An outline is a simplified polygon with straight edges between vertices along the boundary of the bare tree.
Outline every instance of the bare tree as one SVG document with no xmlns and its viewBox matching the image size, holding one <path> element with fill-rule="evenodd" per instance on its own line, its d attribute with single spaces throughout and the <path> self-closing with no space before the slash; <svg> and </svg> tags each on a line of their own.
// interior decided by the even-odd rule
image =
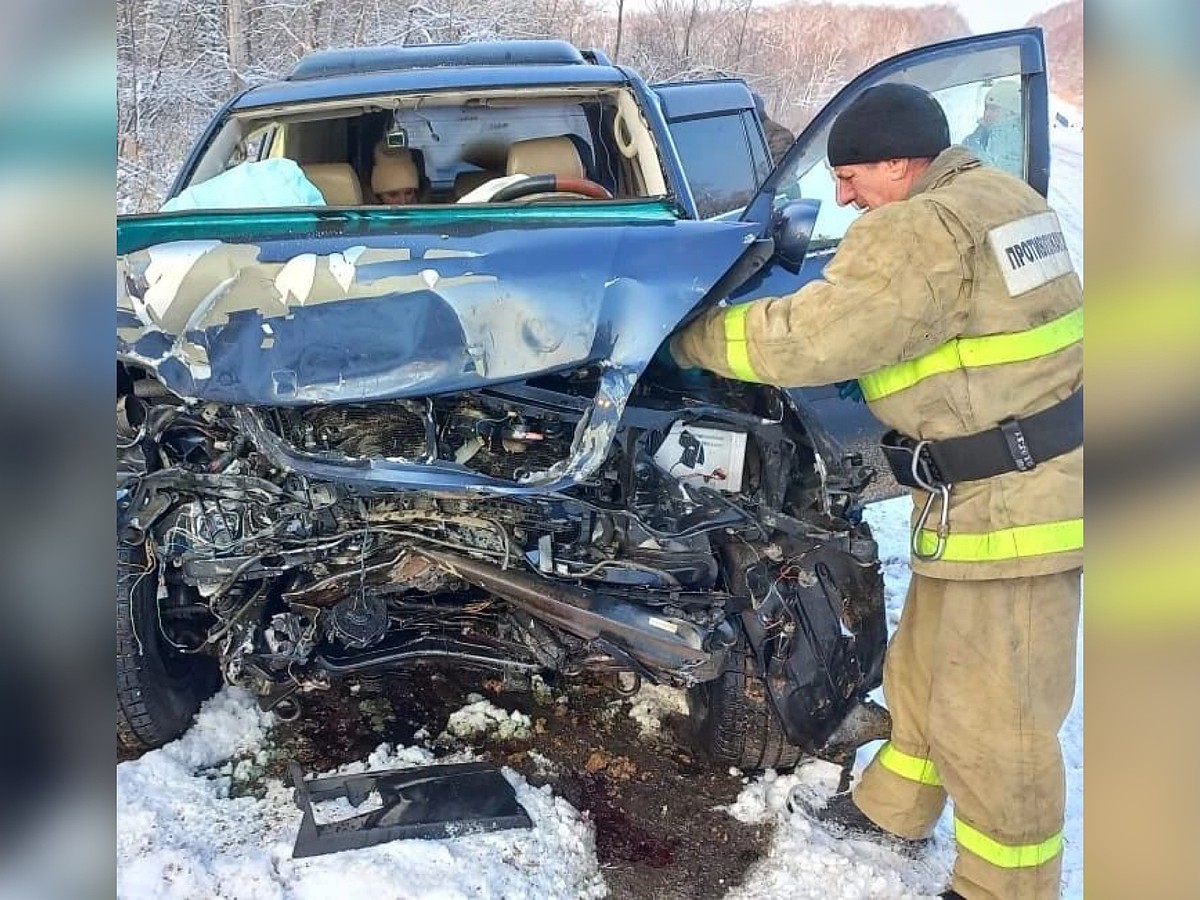
<svg viewBox="0 0 1200 900">
<path fill-rule="evenodd" d="M 619 58 L 623 26 L 624 22 L 624 10 L 625 0 L 617 0 L 617 9 L 616 32 L 612 58 L 615 63 Z"/>
<path fill-rule="evenodd" d="M 751 10 L 753 6 L 753 0 L 746 0 L 736 45 L 736 49 L 732 67 L 736 70 L 741 66 L 745 36 L 750 17 Z"/>
<path fill-rule="evenodd" d="M 231 90 L 240 92 L 246 85 L 244 74 L 249 69 L 249 61 L 252 57 L 249 41 L 249 12 L 246 0 L 225 0 L 225 33 L 227 45 L 228 63 L 231 79 Z"/>
</svg>

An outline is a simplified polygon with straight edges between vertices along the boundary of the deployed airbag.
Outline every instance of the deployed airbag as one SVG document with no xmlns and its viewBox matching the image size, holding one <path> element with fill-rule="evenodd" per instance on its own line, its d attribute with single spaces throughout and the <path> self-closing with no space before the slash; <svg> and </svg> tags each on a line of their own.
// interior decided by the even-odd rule
<svg viewBox="0 0 1200 900">
<path fill-rule="evenodd" d="M 300 207 L 322 206 L 326 205 L 320 190 L 306 178 L 299 165 L 288 159 L 270 159 L 261 161 L 244 163 L 188 188 L 162 205 L 161 212 L 174 212 L 201 209 Z"/>
</svg>

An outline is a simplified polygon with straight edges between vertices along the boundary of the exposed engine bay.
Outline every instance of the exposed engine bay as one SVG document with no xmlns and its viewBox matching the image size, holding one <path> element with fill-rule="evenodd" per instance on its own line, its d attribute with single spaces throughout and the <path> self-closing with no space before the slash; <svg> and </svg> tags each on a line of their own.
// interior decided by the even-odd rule
<svg viewBox="0 0 1200 900">
<path fill-rule="evenodd" d="M 360 460 L 380 458 L 437 463 L 517 484 L 569 457 L 597 379 L 589 369 L 465 393 L 358 404 L 264 407 L 232 406 L 180 398 L 140 368 L 118 368 L 118 504 L 120 540 L 141 553 L 143 577 L 156 577 L 157 617 L 162 637 L 179 656 L 210 655 L 227 682 L 246 686 L 281 714 L 299 715 L 302 692 L 327 688 L 334 679 L 438 663 L 514 673 L 608 671 L 695 689 L 752 659 L 791 742 L 814 753 L 846 737 L 839 729 L 862 696 L 879 683 L 886 631 L 875 543 L 858 514 L 858 496 L 872 473 L 855 464 L 829 471 L 783 391 L 710 379 L 645 380 L 636 387 L 602 465 L 568 490 L 545 494 L 379 489 L 296 472 L 272 447 L 286 447 L 291 457 L 352 467 Z"/>
</svg>

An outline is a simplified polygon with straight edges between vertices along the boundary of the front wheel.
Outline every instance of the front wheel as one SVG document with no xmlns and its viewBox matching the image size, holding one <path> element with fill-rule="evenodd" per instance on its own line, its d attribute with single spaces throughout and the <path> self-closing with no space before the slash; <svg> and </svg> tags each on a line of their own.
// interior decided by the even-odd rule
<svg viewBox="0 0 1200 900">
<path fill-rule="evenodd" d="M 789 769 L 795 766 L 803 756 L 802 748 L 788 741 L 781 722 L 770 701 L 765 683 L 757 673 L 755 661 L 744 636 L 728 651 L 728 664 L 717 678 L 689 689 L 690 720 L 698 746 L 716 762 L 749 771 Z"/>
<path fill-rule="evenodd" d="M 184 654 L 170 645 L 161 628 L 158 606 L 158 572 L 142 546 L 121 543 L 117 549 L 117 745 L 129 750 L 143 750 L 158 747 L 179 736 L 190 724 L 202 701 L 214 693 L 220 682 L 218 666 L 212 657 Z"/>
</svg>

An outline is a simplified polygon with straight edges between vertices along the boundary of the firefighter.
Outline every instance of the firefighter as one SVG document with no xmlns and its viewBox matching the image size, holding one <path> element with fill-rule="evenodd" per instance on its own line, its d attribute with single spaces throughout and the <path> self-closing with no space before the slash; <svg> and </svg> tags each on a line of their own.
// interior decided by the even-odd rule
<svg viewBox="0 0 1200 900">
<path fill-rule="evenodd" d="M 893 717 L 893 731 L 854 787 L 809 814 L 841 831 L 919 842 L 929 836 L 949 796 L 953 803 L 957 856 L 948 898 L 1058 897 L 1065 785 L 1058 732 L 1073 699 L 1082 558 L 1082 287 L 1072 267 L 1058 219 L 1034 189 L 950 143 L 946 118 L 937 101 L 913 85 L 885 84 L 866 90 L 836 119 L 828 138 L 828 161 L 836 178 L 838 202 L 866 210 L 849 229 L 821 278 L 786 296 L 710 310 L 671 339 L 671 355 L 680 367 L 703 367 L 730 378 L 788 386 L 820 385 L 856 378 L 875 415 L 893 430 L 884 437 L 885 453 L 899 481 L 913 489 L 912 584 L 885 662 L 884 693 Z"/>
</svg>

